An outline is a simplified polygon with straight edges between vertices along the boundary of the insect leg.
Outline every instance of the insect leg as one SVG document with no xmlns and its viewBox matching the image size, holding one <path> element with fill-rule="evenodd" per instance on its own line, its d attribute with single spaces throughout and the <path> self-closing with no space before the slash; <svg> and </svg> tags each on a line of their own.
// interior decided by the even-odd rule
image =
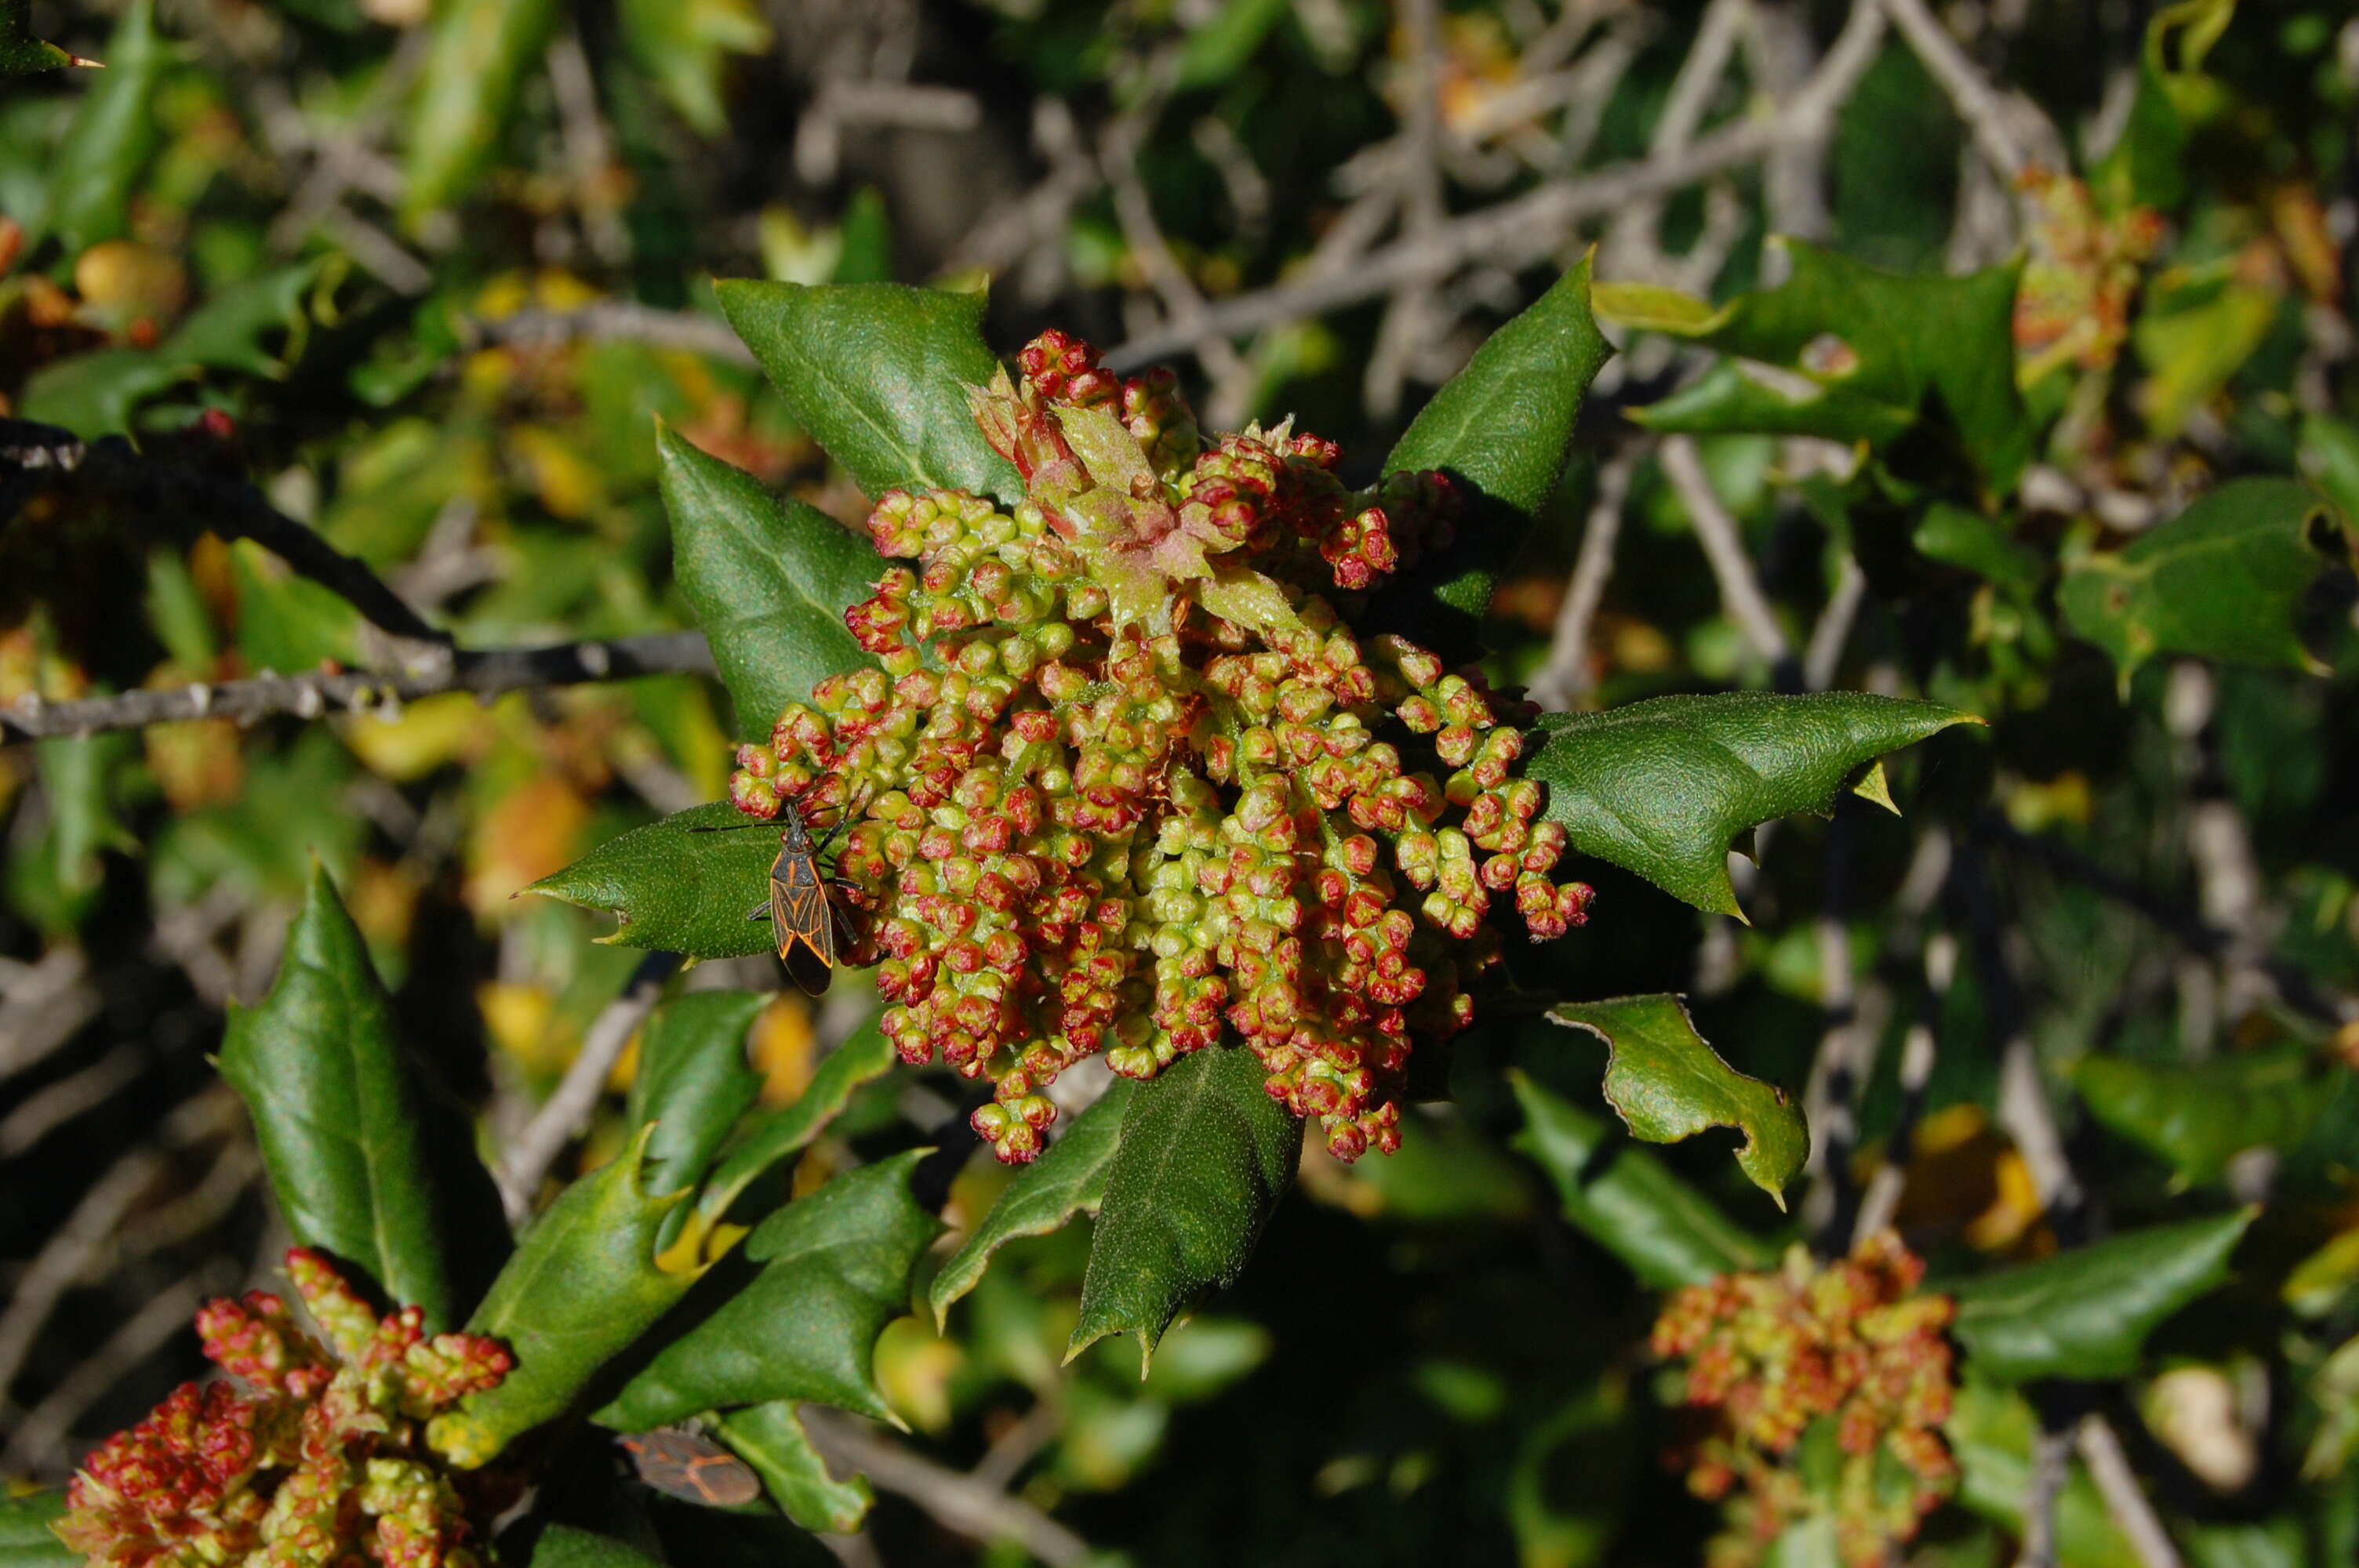
<svg viewBox="0 0 2359 1568">
<path fill-rule="evenodd" d="M 772 906 L 769 901 L 765 901 L 762 904 L 751 911 L 746 918 L 750 922 L 759 922 L 769 919 Z"/>
</svg>

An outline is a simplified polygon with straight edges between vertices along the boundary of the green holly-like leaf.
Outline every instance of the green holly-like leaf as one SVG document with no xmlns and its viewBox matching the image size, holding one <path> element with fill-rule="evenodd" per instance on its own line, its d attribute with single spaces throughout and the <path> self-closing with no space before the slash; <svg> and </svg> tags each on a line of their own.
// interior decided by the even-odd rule
<svg viewBox="0 0 2359 1568">
<path fill-rule="evenodd" d="M 758 53 L 769 46 L 771 33 L 756 5 L 739 0 L 622 0 L 617 10 L 622 41 L 639 70 L 653 81 L 692 129 L 707 138 L 720 138 L 728 129 L 722 88 L 729 55 Z"/>
<path fill-rule="evenodd" d="M 22 403 L 24 417 L 65 427 L 88 439 L 129 431 L 134 412 L 144 402 L 184 379 L 181 373 L 151 351 L 115 347 L 69 356 L 44 366 L 27 380 Z"/>
<path fill-rule="evenodd" d="M 543 1529 L 535 1541 L 527 1568 L 664 1568 L 663 1559 L 649 1554 L 614 1537 L 564 1524 L 551 1523 Z"/>
<path fill-rule="evenodd" d="M 1975 718 L 1939 704 L 1850 692 L 1789 696 L 1734 693 L 1656 698 L 1593 714 L 1544 716 L 1541 745 L 1529 758 L 1527 773 L 1549 785 L 1548 816 L 1566 827 L 1573 849 L 1626 868 L 1700 909 L 1742 917 L 1726 869 L 1725 853 L 1735 836 L 1771 818 L 1800 811 L 1826 814 L 1844 780 L 1884 754 Z"/>
<path fill-rule="evenodd" d="M 441 1244 L 444 1235 L 505 1236 L 487 1176 L 475 1166 L 473 1183 L 456 1192 L 447 1171 L 439 1184 L 428 1144 L 430 1136 L 462 1150 L 471 1147 L 462 1122 L 427 1102 L 398 1043 L 389 1000 L 368 957 L 365 945 L 324 870 L 314 865 L 302 908 L 289 929 L 277 984 L 262 1004 L 232 1008 L 220 1060 L 222 1075 L 246 1101 L 280 1210 L 295 1239 L 357 1264 L 393 1301 L 422 1306 L 431 1331 L 448 1330 L 466 1306 Z"/>
<path fill-rule="evenodd" d="M 810 1441 L 793 1402 L 779 1400 L 728 1413 L 715 1423 L 714 1433 L 757 1473 L 773 1499 L 797 1524 L 816 1531 L 847 1534 L 859 1530 L 875 1498 L 865 1479 L 856 1475 L 837 1481 Z"/>
<path fill-rule="evenodd" d="M 33 74 L 71 66 L 93 66 L 100 62 L 75 57 L 66 50 L 32 35 L 29 0 L 0 0 L 0 77 Z"/>
<path fill-rule="evenodd" d="M 645 1177 L 651 1192 L 677 1192 L 699 1179 L 725 1138 L 758 1098 L 761 1079 L 747 1063 L 744 1042 L 752 1023 L 770 999 L 762 993 L 733 989 L 687 993 L 665 1004 L 649 1018 L 639 1044 L 636 1069 L 630 1087 L 627 1113 L 632 1130 L 649 1129 Z"/>
<path fill-rule="evenodd" d="M 106 69 L 92 79 L 62 144 L 47 167 L 47 203 L 27 229 L 27 252 L 45 238 L 56 237 L 71 256 L 128 228 L 131 189 L 146 167 L 159 139 L 156 111 L 158 84 L 168 58 L 168 47 L 156 30 L 154 0 L 135 0 L 123 14 L 105 48 Z"/>
<path fill-rule="evenodd" d="M 1012 464 L 991 449 L 973 422 L 965 388 L 988 384 L 999 369 L 981 334 L 984 296 L 883 283 L 807 286 L 727 279 L 714 286 L 724 316 L 754 353 L 796 423 L 813 436 L 872 499 L 889 490 L 962 489 L 1011 503 L 1022 498 L 1021 481 Z"/>
<path fill-rule="evenodd" d="M 1957 1501 L 1964 1508 L 2019 1534 L 2024 1528 L 2025 1500 L 2032 1495 L 2030 1450 L 2042 1427 L 2039 1415 L 2019 1391 L 1967 1377 L 1955 1393 L 1952 1415 L 1941 1429 L 1960 1470 Z M 2053 1509 L 2057 1562 L 2079 1568 L 2145 1568 L 2146 1562 L 2115 1527 L 2111 1512 L 2083 1467 L 2075 1465 L 2057 1495 Z"/>
<path fill-rule="evenodd" d="M 462 197 L 471 182 L 494 160 L 506 135 L 524 77 L 539 67 L 563 10 L 555 0 L 446 0 L 436 6 L 428 54 L 412 106 L 408 136 L 402 216 L 409 224 Z"/>
<path fill-rule="evenodd" d="M 2328 552 L 2347 553 L 2346 536 L 2329 523 L 2325 501 L 2306 484 L 2287 479 L 2245 479 L 2223 485 L 2118 552 L 2095 552 L 2070 564 L 2059 589 L 2058 600 L 2070 627 L 2113 656 L 2125 686 L 2140 664 L 2159 654 L 2184 654 L 2232 662 L 2320 670 L 2297 636 L 2293 619 L 2300 600 L 2324 568 Z"/>
<path fill-rule="evenodd" d="M 1117 1079 L 1035 1163 L 1022 1170 L 1000 1196 L 984 1220 L 934 1277 L 928 1296 L 939 1326 L 946 1326 L 950 1307 L 978 1285 L 997 1249 L 1018 1238 L 1051 1234 L 1080 1213 L 1095 1214 L 1103 1201 L 1109 1172 L 1121 1143 L 1124 1120 L 1136 1088 L 1135 1080 Z"/>
<path fill-rule="evenodd" d="M 819 1064 L 802 1095 L 793 1103 L 753 1122 L 718 1164 L 699 1201 L 698 1213 L 708 1224 L 717 1224 L 745 1188 L 769 1169 L 800 1152 L 841 1112 L 859 1087 L 889 1071 L 898 1058 L 874 1015 Z"/>
<path fill-rule="evenodd" d="M 844 625 L 844 610 L 868 595 L 883 567 L 874 548 L 812 506 L 775 496 L 754 477 L 706 453 L 660 423 L 657 432 L 661 492 L 671 524 L 675 575 L 706 636 L 734 708 L 736 734 L 748 739 L 766 739 L 773 722 L 788 702 L 804 701 L 825 676 L 875 664 Z"/>
<path fill-rule="evenodd" d="M 1701 1283 L 1724 1274 L 1767 1268 L 1775 1252 L 1730 1220 L 1714 1204 L 1651 1153 L 1618 1138 L 1610 1125 L 1516 1072 L 1510 1079 L 1526 1120 L 1515 1145 L 1542 1166 L 1554 1180 L 1567 1218 L 1622 1260 L 1643 1283 L 1659 1290 Z"/>
<path fill-rule="evenodd" d="M 1944 1287 L 1958 1303 L 1951 1333 L 1966 1353 L 1968 1370 L 2003 1383 L 2050 1379 L 2101 1380 L 2134 1373 L 2146 1337 L 2169 1316 L 2225 1280 L 2229 1257 L 2257 1211 L 2250 1208 L 2198 1220 L 2131 1231 L 2032 1264 Z"/>
<path fill-rule="evenodd" d="M 698 1276 L 694 1269 L 666 1270 L 656 1262 L 659 1233 L 681 1195 L 647 1193 L 644 1174 L 650 1130 L 643 1130 L 621 1156 L 573 1184 L 533 1223 L 466 1328 L 494 1337 L 509 1346 L 516 1363 L 497 1388 L 468 1396 L 454 1412 L 436 1419 L 429 1433 L 437 1449 L 469 1468 L 490 1460 L 517 1436 L 565 1412 L 593 1377 L 680 1299 Z"/>
<path fill-rule="evenodd" d="M 2146 1064 L 2112 1056 L 2084 1056 L 2071 1071 L 2073 1084 L 2093 1114 L 2106 1126 L 2170 1163 L 2181 1184 L 2199 1184 L 2217 1179 L 2236 1153 L 2261 1146 L 2288 1151 L 2306 1138 L 2330 1097 L 2307 1052 L 2298 1049 L 2240 1054 L 2188 1065 Z"/>
<path fill-rule="evenodd" d="M 1801 1116 L 1781 1089 L 1735 1071 L 1699 1035 L 1680 997 L 1657 994 L 1558 1005 L 1549 1015 L 1553 1022 L 1595 1034 L 1610 1050 L 1603 1092 L 1636 1137 L 1653 1142 L 1676 1142 L 1713 1127 L 1734 1128 L 1745 1139 L 1735 1158 L 1747 1177 L 1784 1206 L 1783 1188 L 1800 1172 L 1809 1152 L 1809 1135 Z"/>
<path fill-rule="evenodd" d="M 1966 569 L 2004 587 L 2027 590 L 2038 585 L 2046 567 L 2039 552 L 2015 539 L 1998 521 L 1946 502 L 1937 501 L 1930 506 L 1913 532 L 1912 542 L 1919 552 L 1929 558 Z"/>
<path fill-rule="evenodd" d="M 639 1431 L 708 1411 L 786 1400 L 813 1400 L 886 1421 L 896 1420 L 876 1384 L 872 1368 L 873 1346 L 886 1323 L 908 1310 L 911 1270 L 941 1227 L 911 1195 L 908 1178 L 927 1151 L 918 1150 L 848 1173 L 773 1215 L 747 1239 L 745 1255 L 765 1267 L 751 1282 L 658 1354 L 593 1419 L 619 1430 Z"/>
<path fill-rule="evenodd" d="M 1612 351 L 1590 311 L 1591 263 L 1585 258 L 1524 311 L 1500 328 L 1422 409 L 1386 460 L 1385 471 L 1444 470 L 1472 483 L 1480 495 L 1477 515 L 1441 559 L 1425 563 L 1371 607 L 1377 619 L 1447 644 L 1471 645 L 1501 572 L 1558 485 L 1587 388 Z"/>
<path fill-rule="evenodd" d="M 67 1548 L 54 1534 L 50 1526 L 66 1512 L 66 1493 L 54 1488 L 20 1497 L 0 1497 L 0 1568 L 74 1568 L 84 1562 L 82 1555 Z"/>
<path fill-rule="evenodd" d="M 1183 1056 L 1136 1092 L 1121 1124 L 1120 1142 L 1107 1172 L 1077 1324 L 1069 1342 L 1067 1360 L 1105 1336 L 1129 1331 L 1139 1338 L 1143 1377 L 1155 1346 L 1174 1318 L 1199 1294 L 1235 1282 L 1269 1217 L 1292 1179 L 1300 1149 L 1303 1123 L 1267 1094 L 1260 1061 L 1242 1047 L 1214 1047 Z"/>
<path fill-rule="evenodd" d="M 777 833 L 743 826 L 750 820 L 725 801 L 696 806 L 609 839 L 580 860 L 524 890 L 589 908 L 614 911 L 621 918 L 616 930 L 600 940 L 620 946 L 680 953 L 701 958 L 745 956 L 772 950 L 770 926 L 747 916 L 767 895 L 767 872 L 778 851 Z"/>
<path fill-rule="evenodd" d="M 157 357 L 168 365 L 222 368 L 275 380 L 286 376 L 310 323 L 303 304 L 325 264 L 315 261 L 292 265 L 230 286 L 194 308 L 159 350 Z M 288 346 L 283 354 L 266 348 L 266 341 L 283 336 Z"/>
</svg>

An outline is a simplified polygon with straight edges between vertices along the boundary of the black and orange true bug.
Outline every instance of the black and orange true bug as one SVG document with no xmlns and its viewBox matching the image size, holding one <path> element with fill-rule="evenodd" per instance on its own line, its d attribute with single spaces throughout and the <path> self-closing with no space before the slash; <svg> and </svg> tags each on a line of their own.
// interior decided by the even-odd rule
<svg viewBox="0 0 2359 1568">
<path fill-rule="evenodd" d="M 823 838 L 813 843 L 801 811 L 793 801 L 781 803 L 779 849 L 769 872 L 770 898 L 749 914 L 748 920 L 769 920 L 779 957 L 799 988 L 814 997 L 827 990 L 838 953 L 855 940 L 845 914 L 830 895 L 832 879 L 823 872 L 818 860 L 856 811 L 845 808 Z M 694 831 L 728 831 L 729 827 L 707 827 Z M 766 824 L 748 823 L 736 826 L 757 827 Z"/>
<path fill-rule="evenodd" d="M 623 1436 L 618 1443 L 628 1454 L 636 1475 L 648 1486 L 673 1497 L 718 1508 L 736 1508 L 752 1502 L 761 1495 L 761 1483 L 754 1471 L 722 1444 L 685 1429 L 671 1428 Z"/>
</svg>

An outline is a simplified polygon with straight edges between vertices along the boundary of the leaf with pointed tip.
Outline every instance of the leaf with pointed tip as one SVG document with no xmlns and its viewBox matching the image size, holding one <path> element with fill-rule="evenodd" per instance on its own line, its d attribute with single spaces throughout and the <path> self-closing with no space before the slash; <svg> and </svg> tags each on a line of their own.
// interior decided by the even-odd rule
<svg viewBox="0 0 2359 1568">
<path fill-rule="evenodd" d="M 47 202 L 27 228 L 26 251 L 55 235 L 71 256 L 96 243 L 123 233 L 129 226 L 132 189 L 157 146 L 158 87 L 171 52 L 155 27 L 155 0 L 132 0 L 105 46 L 105 70 L 92 79 L 60 146 L 45 166 Z"/>
<path fill-rule="evenodd" d="M 724 801 L 690 808 L 607 840 L 581 860 L 523 890 L 588 908 L 614 911 L 621 918 L 617 929 L 600 940 L 620 946 L 683 954 L 699 958 L 738 957 L 773 950 L 770 925 L 747 917 L 767 897 L 768 871 L 779 850 L 777 832 L 745 827 L 751 820 Z"/>
<path fill-rule="evenodd" d="M 762 992 L 715 990 L 682 994 L 653 1012 L 643 1032 L 627 1102 L 627 1118 L 633 1131 L 650 1128 L 645 1178 L 650 1191 L 660 1194 L 679 1191 L 698 1180 L 727 1136 L 759 1097 L 760 1079 L 746 1061 L 745 1043 L 750 1026 L 770 999 Z"/>
<path fill-rule="evenodd" d="M 2246 1052 L 2185 1065 L 2149 1064 L 2112 1056 L 2086 1055 L 2071 1073 L 2074 1087 L 2093 1115 L 2107 1127 L 2170 1163 L 2181 1183 L 2201 1184 L 2219 1177 L 2237 1153 L 2255 1148 L 2291 1149 L 2307 1136 L 2332 1095 L 2306 1051 L 2298 1049 Z"/>
<path fill-rule="evenodd" d="M 444 1250 L 445 1236 L 495 1240 L 506 1236 L 487 1175 L 475 1166 L 473 1184 L 438 1178 L 427 1144 L 430 1133 L 469 1148 L 464 1124 L 429 1104 L 398 1043 L 389 1000 L 326 871 L 314 864 L 303 905 L 289 929 L 277 980 L 263 1003 L 232 1009 L 220 1061 L 222 1075 L 246 1102 L 282 1215 L 296 1240 L 360 1266 L 392 1300 L 421 1306 L 431 1331 L 448 1330 L 466 1306 Z"/>
<path fill-rule="evenodd" d="M 739 1195 L 766 1171 L 800 1152 L 842 1110 L 856 1089 L 890 1070 L 899 1058 L 880 1027 L 879 1015 L 873 1016 L 819 1064 L 802 1094 L 793 1103 L 752 1122 L 723 1156 L 699 1201 L 699 1215 L 709 1224 L 718 1224 Z"/>
<path fill-rule="evenodd" d="M 789 702 L 807 701 L 813 687 L 826 676 L 874 665 L 843 623 L 844 610 L 868 596 L 883 567 L 874 548 L 812 506 L 774 495 L 754 477 L 700 449 L 664 424 L 657 428 L 661 494 L 671 524 L 675 575 L 706 636 L 735 712 L 735 732 L 744 739 L 767 739 L 772 723 Z"/>
<path fill-rule="evenodd" d="M 1530 755 L 1526 773 L 1549 786 L 1547 815 L 1565 827 L 1574 849 L 1623 866 L 1701 909 L 1742 917 L 1726 869 L 1727 848 L 1736 836 L 1772 818 L 1804 810 L 1825 816 L 1843 783 L 1876 758 L 1957 724 L 1982 721 L 1936 703 L 1854 693 L 1789 696 L 1731 693 L 1655 698 L 1593 714 L 1543 716 L 1541 745 Z"/>
<path fill-rule="evenodd" d="M 411 102 L 400 215 L 412 227 L 426 214 L 464 197 L 475 178 L 494 159 L 511 122 L 524 78 L 539 66 L 563 11 L 555 0 L 444 0 L 434 10 L 419 85 Z"/>
<path fill-rule="evenodd" d="M 1559 1005 L 1548 1014 L 1552 1022 L 1595 1034 L 1610 1050 L 1603 1092 L 1636 1137 L 1653 1142 L 1676 1142 L 1716 1126 L 1735 1129 L 1745 1140 L 1735 1157 L 1745 1175 L 1784 1206 L 1783 1189 L 1801 1170 L 1809 1151 L 1809 1134 L 1801 1115 L 1780 1088 L 1736 1072 L 1701 1037 L 1680 998 L 1666 993 Z"/>
<path fill-rule="evenodd" d="M 1143 1377 L 1154 1348 L 1174 1318 L 1200 1293 L 1234 1284 L 1293 1176 L 1302 1140 L 1302 1121 L 1268 1095 L 1260 1061 L 1242 1046 L 1215 1046 L 1183 1056 L 1136 1090 L 1122 1120 L 1119 1144 L 1108 1168 L 1076 1326 L 1069 1342 L 1067 1360 L 1103 1336 L 1126 1331 L 1138 1336 Z"/>
<path fill-rule="evenodd" d="M 2258 1210 L 2247 1208 L 2198 1220 L 2131 1231 L 2027 1265 L 1942 1286 L 1958 1304 L 1951 1333 L 1966 1353 L 1966 1367 L 1978 1375 L 2006 1383 L 2053 1379 L 2098 1381 L 2135 1373 L 2145 1340 L 2164 1320 L 2226 1279 L 2228 1260 Z"/>
<path fill-rule="evenodd" d="M 711 1410 L 788 1400 L 814 1400 L 888 1422 L 895 1419 L 875 1382 L 872 1364 L 875 1341 L 888 1321 L 908 1311 L 910 1271 L 941 1227 L 911 1195 L 908 1178 L 927 1151 L 916 1150 L 846 1173 L 777 1211 L 749 1237 L 745 1255 L 765 1267 L 747 1285 L 658 1353 L 593 1419 L 619 1430 L 640 1431 Z"/>
<path fill-rule="evenodd" d="M 810 1441 L 793 1402 L 778 1400 L 727 1413 L 715 1423 L 715 1433 L 758 1474 L 776 1504 L 800 1526 L 816 1531 L 846 1534 L 858 1530 L 873 1501 L 873 1492 L 864 1478 L 855 1474 L 843 1481 L 835 1478 Z"/>
<path fill-rule="evenodd" d="M 939 1326 L 946 1325 L 950 1308 L 980 1282 L 995 1252 L 1012 1239 L 1053 1233 L 1079 1213 L 1096 1214 L 1104 1198 L 1108 1173 L 1121 1143 L 1124 1119 L 1136 1089 L 1136 1080 L 1118 1078 L 1034 1164 L 1020 1171 L 974 1231 L 934 1276 L 928 1295 Z"/>
<path fill-rule="evenodd" d="M 990 448 L 972 417 L 965 388 L 988 384 L 999 368 L 981 334 L 984 296 L 878 283 L 810 286 L 748 280 L 722 280 L 714 287 L 724 316 L 754 354 L 796 422 L 810 434 L 872 499 L 889 490 L 961 489 L 1011 503 L 1022 498 L 1022 483 L 1012 464 Z"/>
<path fill-rule="evenodd" d="M 66 1513 L 66 1493 L 60 1488 L 17 1497 L 0 1496 L 0 1568 L 78 1568 L 86 1559 L 62 1543 L 49 1527 Z"/>
</svg>

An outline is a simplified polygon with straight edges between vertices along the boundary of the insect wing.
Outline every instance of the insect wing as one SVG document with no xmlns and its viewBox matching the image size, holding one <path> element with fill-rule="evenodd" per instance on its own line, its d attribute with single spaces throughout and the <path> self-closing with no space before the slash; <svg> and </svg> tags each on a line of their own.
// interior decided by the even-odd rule
<svg viewBox="0 0 2359 1568">
<path fill-rule="evenodd" d="M 811 853 L 782 850 L 772 870 L 770 911 L 775 941 L 779 956 L 799 986 L 810 995 L 823 994 L 831 979 L 836 953 L 834 913 Z"/>
<path fill-rule="evenodd" d="M 670 1496 L 716 1508 L 736 1508 L 755 1501 L 761 1494 L 760 1481 L 753 1470 L 719 1444 L 690 1432 L 668 1429 L 625 1436 L 620 1440 L 642 1482 Z"/>
</svg>

